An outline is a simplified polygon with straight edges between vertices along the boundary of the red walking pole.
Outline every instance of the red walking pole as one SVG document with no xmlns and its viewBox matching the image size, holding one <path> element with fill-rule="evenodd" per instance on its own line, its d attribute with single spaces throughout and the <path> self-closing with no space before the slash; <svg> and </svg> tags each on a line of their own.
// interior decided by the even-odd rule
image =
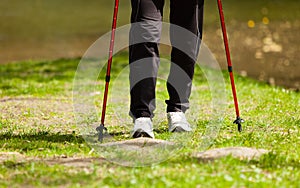
<svg viewBox="0 0 300 188">
<path fill-rule="evenodd" d="M 241 123 L 244 122 L 240 117 L 239 109 L 238 104 L 237 96 L 236 91 L 234 80 L 233 71 L 230 54 L 228 42 L 227 34 L 226 30 L 225 21 L 224 17 L 222 4 L 221 0 L 217 0 L 218 4 L 219 13 L 223 36 L 225 49 L 226 53 L 228 68 L 231 84 L 232 91 L 234 102 L 236 114 L 236 119 L 233 123 L 237 124 L 238 126 L 238 131 L 242 132 L 242 127 Z"/>
<path fill-rule="evenodd" d="M 114 43 L 115 37 L 115 33 L 117 21 L 118 10 L 119 4 L 119 0 L 115 0 L 115 3 L 113 16 L 112 27 L 110 44 L 108 62 L 107 62 L 106 81 L 104 93 L 102 109 L 101 122 L 100 127 L 99 125 L 96 129 L 99 134 L 98 137 L 98 141 L 103 142 L 104 130 L 106 133 L 107 129 L 104 125 L 105 120 L 106 108 L 107 103 L 108 93 L 110 78 L 111 67 L 113 55 Z"/>
</svg>

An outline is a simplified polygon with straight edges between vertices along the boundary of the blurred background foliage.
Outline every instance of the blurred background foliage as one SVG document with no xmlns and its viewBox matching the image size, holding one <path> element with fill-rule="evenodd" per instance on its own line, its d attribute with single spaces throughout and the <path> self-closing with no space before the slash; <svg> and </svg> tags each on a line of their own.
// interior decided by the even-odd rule
<svg viewBox="0 0 300 188">
<path fill-rule="evenodd" d="M 0 0 L 0 63 L 6 63 L 30 59 L 39 60 L 52 60 L 62 58 L 74 58 L 81 57 L 90 45 L 103 34 L 110 31 L 114 1 L 109 0 L 27 0 Z M 300 87 L 300 56 L 299 52 L 300 34 L 300 0 L 246 0 L 242 1 L 236 0 L 223 0 L 223 5 L 234 67 L 237 72 L 244 76 L 249 76 L 274 85 L 280 85 L 297 91 Z M 222 67 L 226 68 L 226 62 L 217 9 L 217 1 L 205 1 L 204 41 L 215 55 Z M 118 19 L 118 26 L 129 24 L 130 20 L 130 0 L 121 0 Z M 166 0 L 164 21 L 168 21 L 169 1 Z"/>
</svg>

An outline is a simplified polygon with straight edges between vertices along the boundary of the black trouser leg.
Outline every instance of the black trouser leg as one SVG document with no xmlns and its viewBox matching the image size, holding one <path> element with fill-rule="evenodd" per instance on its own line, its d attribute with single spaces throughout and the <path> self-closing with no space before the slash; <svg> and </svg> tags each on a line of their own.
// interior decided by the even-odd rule
<svg viewBox="0 0 300 188">
<path fill-rule="evenodd" d="M 196 35 L 189 36 L 187 35 L 183 35 L 180 29 L 171 25 L 170 30 L 170 34 L 172 46 L 171 59 L 172 62 L 168 79 L 167 86 L 168 91 L 170 99 L 165 101 L 168 105 L 167 112 L 172 112 L 181 111 L 185 112 L 189 107 L 189 99 L 191 91 L 192 84 L 192 80 L 194 73 L 194 68 L 199 49 L 200 44 L 202 36 L 203 8 L 204 0 L 190 0 L 186 1 L 180 0 L 171 0 L 170 5 L 170 23 L 182 27 Z M 183 41 L 182 37 L 186 37 Z M 181 50 L 184 49 L 184 52 Z"/>
<path fill-rule="evenodd" d="M 130 38 L 129 56 L 130 70 L 130 93 L 131 97 L 130 104 L 130 114 L 133 118 L 146 117 L 153 117 L 153 112 L 155 108 L 155 91 L 157 72 L 159 65 L 159 59 L 158 42 L 160 38 L 161 30 L 161 25 L 164 2 L 163 0 L 131 0 L 132 8 Z"/>
</svg>

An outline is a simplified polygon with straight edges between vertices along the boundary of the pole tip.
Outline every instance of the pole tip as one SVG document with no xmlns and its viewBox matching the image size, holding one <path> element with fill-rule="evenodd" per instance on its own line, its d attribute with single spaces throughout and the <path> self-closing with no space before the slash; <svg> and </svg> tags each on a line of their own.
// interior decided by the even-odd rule
<svg viewBox="0 0 300 188">
<path fill-rule="evenodd" d="M 233 123 L 238 125 L 238 131 L 241 132 L 242 132 L 242 123 L 245 121 L 239 117 L 237 117 L 237 118 Z"/>
<path fill-rule="evenodd" d="M 103 141 L 104 134 L 107 132 L 107 128 L 103 125 L 105 124 L 100 124 L 96 129 L 96 130 L 98 133 L 98 141 L 102 143 Z"/>
</svg>

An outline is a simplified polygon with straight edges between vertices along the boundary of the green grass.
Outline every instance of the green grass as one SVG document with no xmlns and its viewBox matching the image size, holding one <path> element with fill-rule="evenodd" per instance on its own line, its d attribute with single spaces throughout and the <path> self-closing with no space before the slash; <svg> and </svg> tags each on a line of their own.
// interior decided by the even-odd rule
<svg viewBox="0 0 300 188">
<path fill-rule="evenodd" d="M 236 126 L 232 124 L 234 117 L 234 112 L 227 73 L 223 72 L 226 83 L 226 114 L 220 132 L 210 148 L 217 148 L 229 146 L 241 146 L 263 148 L 272 152 L 256 160 L 246 161 L 227 157 L 211 162 L 202 162 L 192 158 L 191 154 L 197 150 L 197 145 L 211 116 L 210 107 L 211 94 L 202 70 L 196 68 L 192 101 L 203 105 L 200 111 L 202 113 L 192 121 L 197 125 L 195 135 L 188 141 L 189 147 L 184 148 L 170 159 L 162 163 L 148 167 L 131 168 L 121 166 L 105 161 L 99 163 L 95 162 L 84 168 L 65 166 L 61 163 L 50 165 L 40 160 L 29 161 L 5 160 L 0 167 L 0 187 L 19 187 L 23 186 L 38 187 L 156 187 L 293 187 L 299 187 L 300 171 L 300 131 L 300 94 L 280 87 L 275 87 L 247 78 L 235 75 L 236 84 L 242 117 L 246 120 L 243 133 L 236 132 Z M 0 126 L 0 150 L 4 152 L 9 151 L 19 152 L 28 158 L 51 159 L 64 155 L 69 158 L 76 157 L 84 158 L 101 156 L 102 155 L 91 151 L 91 149 L 81 136 L 79 131 L 74 122 L 72 115 L 65 115 L 72 111 L 68 106 L 71 102 L 73 80 L 79 59 L 71 60 L 62 59 L 55 61 L 35 62 L 31 61 L 1 65 L 0 70 L 1 105 Z M 114 59 L 113 74 L 113 80 L 117 78 L 115 75 L 126 66 L 126 53 L 121 53 Z M 157 138 L 167 139 L 166 126 L 166 121 L 162 120 L 155 133 Z M 158 98 L 164 98 L 166 94 L 163 80 L 158 85 Z M 110 133 L 119 132 L 120 128 L 109 127 Z M 69 111 L 55 111 L 56 106 L 63 107 Z M 128 81 L 121 77 L 118 81 L 126 85 Z M 117 139 L 128 139 L 128 134 L 124 135 Z M 119 84 L 113 82 L 112 87 L 115 88 Z M 33 106 L 42 101 L 47 101 L 39 105 Z M 32 101 L 23 105 L 22 101 Z M 100 102 L 96 102 L 97 107 L 101 106 Z M 111 106 L 108 113 L 113 113 Z M 103 70 L 99 76 L 103 78 Z M 103 88 L 101 83 L 99 89 Z M 115 92 L 112 96 L 119 94 Z"/>
<path fill-rule="evenodd" d="M 1 77 L 0 83 L 0 87 L 1 91 L 0 96 L 10 96 L 31 95 L 29 96 L 61 95 L 72 90 L 72 80 L 74 76 L 74 70 L 76 70 L 78 60 L 66 60 L 62 59 L 57 61 L 47 62 L 36 62 L 30 61 L 4 65 L 0 67 Z"/>
</svg>

